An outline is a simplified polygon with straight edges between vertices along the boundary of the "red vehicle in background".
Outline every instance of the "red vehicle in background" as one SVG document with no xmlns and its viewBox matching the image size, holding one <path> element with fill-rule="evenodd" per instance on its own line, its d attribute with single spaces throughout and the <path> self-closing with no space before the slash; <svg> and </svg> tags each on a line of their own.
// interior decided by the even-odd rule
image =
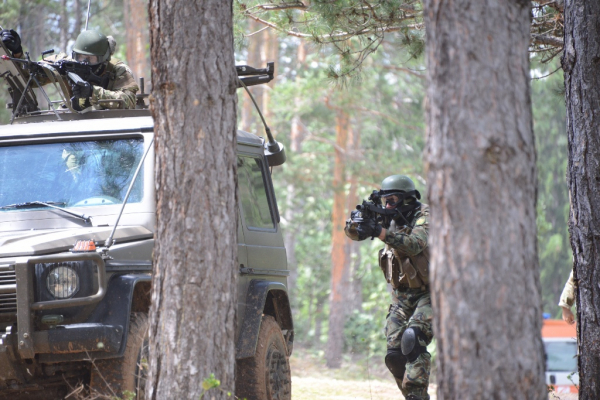
<svg viewBox="0 0 600 400">
<path fill-rule="evenodd" d="M 542 335 L 546 356 L 546 383 L 552 389 L 554 393 L 578 393 L 579 379 L 577 361 L 577 339 L 576 324 L 570 325 L 562 320 L 545 319 L 543 322 Z"/>
</svg>

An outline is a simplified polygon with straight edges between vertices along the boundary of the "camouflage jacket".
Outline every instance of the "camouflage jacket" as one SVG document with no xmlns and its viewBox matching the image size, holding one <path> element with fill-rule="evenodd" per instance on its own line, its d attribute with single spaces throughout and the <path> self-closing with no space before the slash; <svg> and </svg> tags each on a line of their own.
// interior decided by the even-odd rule
<svg viewBox="0 0 600 400">
<path fill-rule="evenodd" d="M 401 287 L 422 288 L 429 284 L 429 262 L 428 231 L 429 209 L 427 205 L 422 204 L 421 209 L 417 211 L 412 221 L 413 227 L 405 225 L 398 228 L 394 222 L 386 232 L 384 240 L 387 246 L 379 252 L 379 262 L 386 279 L 395 288 Z"/>
<path fill-rule="evenodd" d="M 427 205 L 422 204 L 421 209 L 417 211 L 413 219 L 414 225 L 412 229 L 406 226 L 397 227 L 394 222 L 386 232 L 384 240 L 386 247 L 379 252 L 379 264 L 387 281 L 395 288 L 406 286 L 413 288 L 421 287 L 429 284 L 429 260 L 428 233 L 429 209 Z M 345 231 L 346 235 L 353 240 L 358 240 L 357 224 L 350 219 L 346 223 Z"/>
<path fill-rule="evenodd" d="M 560 299 L 558 305 L 562 307 L 569 308 L 569 309 L 573 306 L 575 299 L 575 286 L 573 274 L 573 271 L 571 271 L 570 275 L 561 294 Z"/>
<path fill-rule="evenodd" d="M 123 62 L 113 58 L 107 65 L 102 75 L 109 74 L 109 82 L 106 89 L 99 86 L 93 86 L 93 92 L 90 98 L 90 103 L 99 108 L 108 109 L 121 108 L 118 102 L 105 102 L 99 103 L 99 100 L 124 100 L 124 108 L 133 109 L 136 104 L 136 94 L 139 88 L 135 81 L 131 69 Z M 64 53 L 60 53 L 55 56 L 47 57 L 44 61 L 55 62 L 65 60 L 73 61 Z M 40 80 L 41 85 L 45 85 L 52 82 L 49 78 L 45 77 Z M 66 87 L 70 87 L 70 82 Z M 64 76 L 63 79 L 68 79 Z"/>
</svg>

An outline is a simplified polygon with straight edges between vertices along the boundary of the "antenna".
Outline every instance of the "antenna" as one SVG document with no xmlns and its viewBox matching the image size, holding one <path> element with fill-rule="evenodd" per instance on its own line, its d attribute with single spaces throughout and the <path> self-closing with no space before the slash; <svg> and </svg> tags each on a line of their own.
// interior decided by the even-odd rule
<svg viewBox="0 0 600 400">
<path fill-rule="evenodd" d="M 86 19 L 85 30 L 88 30 L 88 25 L 90 13 L 91 0 L 88 0 L 87 16 Z"/>
</svg>

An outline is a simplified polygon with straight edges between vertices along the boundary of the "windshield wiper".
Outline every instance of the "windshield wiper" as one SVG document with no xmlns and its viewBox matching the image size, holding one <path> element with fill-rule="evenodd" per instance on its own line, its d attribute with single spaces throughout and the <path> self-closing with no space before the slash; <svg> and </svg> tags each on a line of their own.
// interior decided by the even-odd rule
<svg viewBox="0 0 600 400">
<path fill-rule="evenodd" d="M 32 202 L 18 203 L 7 205 L 0 207 L 0 209 L 4 209 L 11 208 L 20 209 L 42 207 L 47 207 L 55 209 L 65 213 L 83 220 L 87 223 L 91 223 L 91 217 L 87 216 L 83 214 L 78 214 L 70 211 L 58 206 L 59 205 L 65 206 L 67 204 L 64 202 L 48 202 L 34 201 Z"/>
</svg>

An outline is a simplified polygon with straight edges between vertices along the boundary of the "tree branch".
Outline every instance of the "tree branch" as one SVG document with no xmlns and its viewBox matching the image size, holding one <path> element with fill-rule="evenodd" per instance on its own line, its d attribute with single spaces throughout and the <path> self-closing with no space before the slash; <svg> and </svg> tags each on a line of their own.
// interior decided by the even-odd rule
<svg viewBox="0 0 600 400">
<path fill-rule="evenodd" d="M 267 11 L 274 11 L 294 9 L 305 10 L 309 7 L 299 1 L 293 3 L 271 4 L 263 4 L 250 7 L 247 11 L 257 8 Z"/>
<path fill-rule="evenodd" d="M 425 76 L 417 71 L 415 71 L 405 67 L 400 67 L 392 65 L 381 65 L 382 68 L 394 71 L 405 72 L 422 80 L 425 79 Z"/>
<path fill-rule="evenodd" d="M 403 26 L 395 26 L 376 29 L 365 29 L 354 32 L 341 32 L 333 34 L 319 35 L 318 38 L 329 39 L 347 39 L 357 35 L 361 35 L 373 33 L 383 33 L 400 31 L 404 29 L 423 29 L 424 25 L 421 23 L 412 24 Z M 312 38 L 317 36 L 309 34 L 286 30 L 273 23 L 267 21 L 256 16 L 251 13 L 246 12 L 245 15 L 255 21 L 282 32 L 286 33 L 287 35 L 302 38 Z M 411 15 L 404 18 L 403 20 L 413 19 L 416 17 Z"/>
<path fill-rule="evenodd" d="M 564 44 L 562 40 L 558 38 L 550 36 L 533 34 L 532 33 L 531 37 L 534 44 L 548 45 L 559 48 L 562 48 Z"/>
</svg>

